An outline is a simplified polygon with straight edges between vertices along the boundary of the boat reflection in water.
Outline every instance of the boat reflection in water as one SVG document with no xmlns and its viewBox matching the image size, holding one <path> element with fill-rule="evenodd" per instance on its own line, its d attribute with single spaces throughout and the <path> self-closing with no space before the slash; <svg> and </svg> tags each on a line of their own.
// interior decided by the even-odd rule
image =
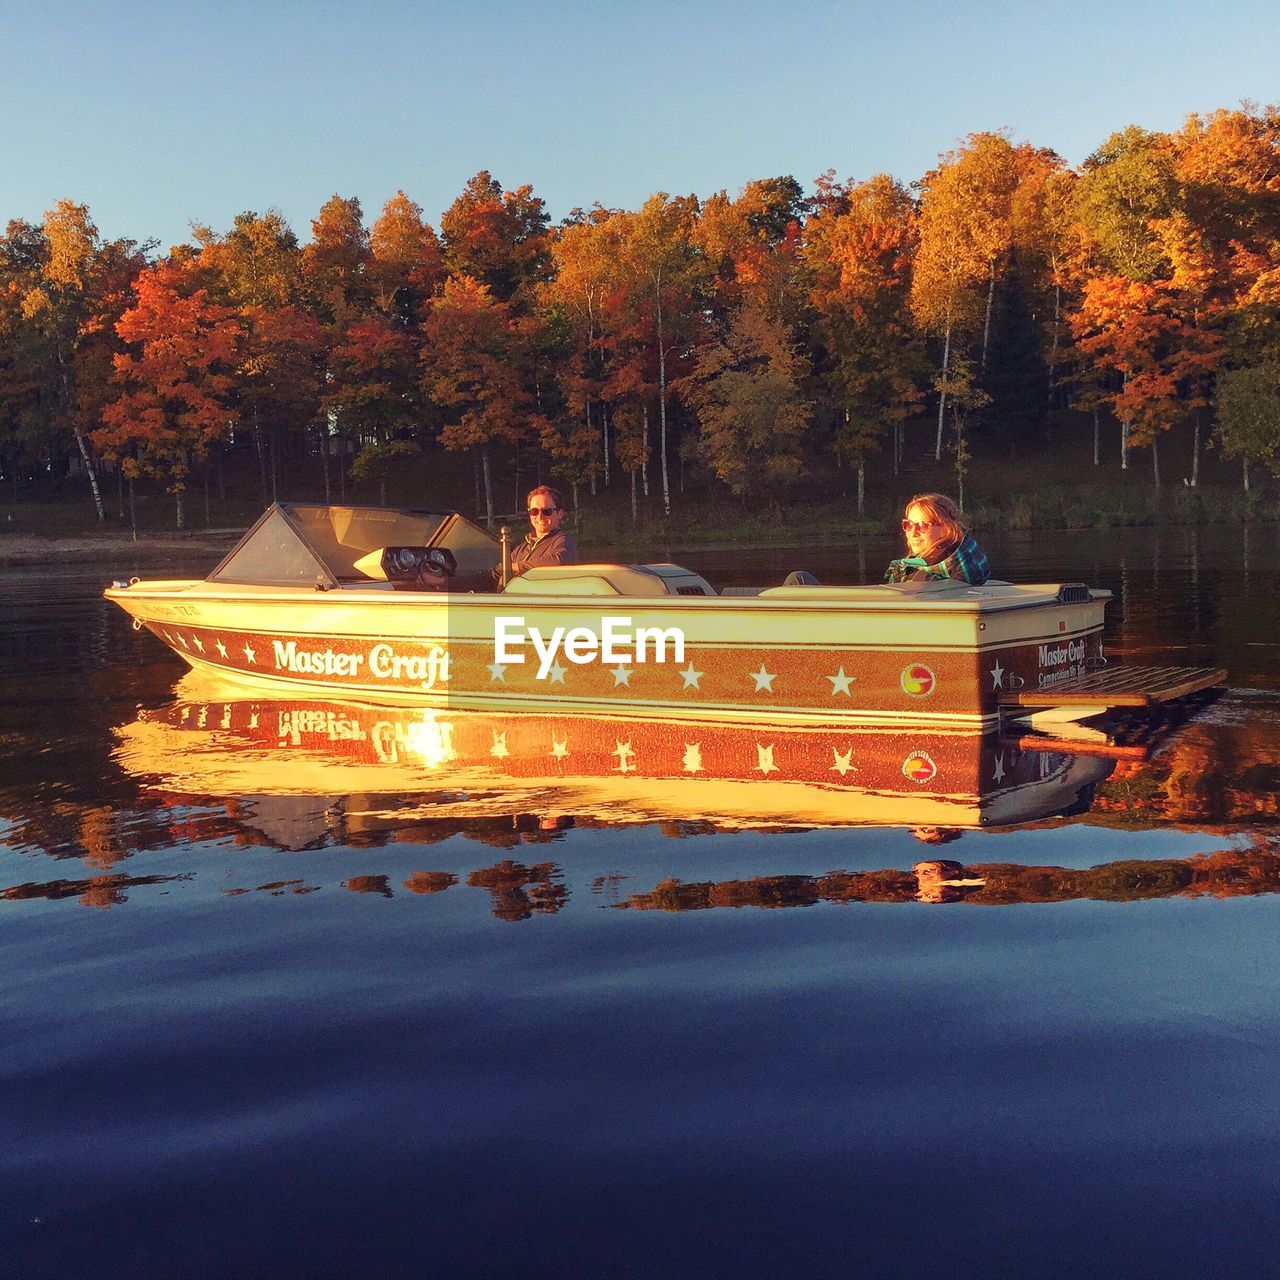
<svg viewBox="0 0 1280 1280">
<path fill-rule="evenodd" d="M 1159 743 L 1126 746 L 1101 740 L 1068 744 L 935 731 L 861 733 L 846 727 L 699 725 L 539 716 L 493 716 L 315 701 L 246 699 L 242 691 L 191 673 L 180 682 L 175 701 L 116 726 L 114 755 L 137 801 L 41 816 L 33 809 L 12 830 L 10 843 L 86 864 L 90 877 L 49 879 L 0 888 L 0 900 L 71 899 L 95 908 L 118 905 L 137 890 L 285 896 L 318 892 L 317 863 L 294 861 L 254 883 L 207 885 L 195 849 L 226 844 L 264 851 L 388 847 L 387 865 L 344 875 L 338 887 L 360 895 L 431 898 L 458 885 L 486 891 L 493 914 L 506 921 L 555 914 L 584 889 L 563 867 L 590 881 L 590 903 L 622 910 L 675 912 L 730 907 L 776 908 L 831 903 L 963 902 L 972 905 L 1271 893 L 1280 889 L 1280 717 L 1274 706 L 1226 700 Z M 899 868 L 713 879 L 695 840 L 679 871 L 643 888 L 632 873 L 581 862 L 590 830 L 633 824 L 679 839 L 725 832 L 899 827 L 920 841 Z M 1066 819 L 1121 831 L 1179 828 L 1221 836 L 1190 858 L 1125 857 L 1085 869 L 963 859 L 967 847 L 990 856 L 992 844 L 964 841 L 966 831 L 1054 824 Z M 120 864 L 147 850 L 178 852 L 183 860 L 127 875 Z M 816 845 L 826 866 L 846 861 L 852 846 Z M 404 860 L 437 845 L 440 857 Z M 473 858 L 476 844 L 501 852 Z"/>
<path fill-rule="evenodd" d="M 1023 823 L 1087 807 L 1094 785 L 1112 771 L 1114 760 L 1066 751 L 1024 750 L 1008 738 L 942 729 L 891 731 L 850 727 L 618 720 L 566 715 L 495 715 L 294 699 L 245 698 L 243 691 L 194 673 L 180 681 L 177 701 L 118 728 L 117 761 L 133 774 L 153 778 L 165 791 L 212 797 L 344 796 L 348 830 L 357 811 L 385 812 L 387 795 L 412 797 L 435 817 L 483 818 L 516 812 L 537 815 L 550 830 L 565 816 L 613 825 L 686 819 L 728 830 L 890 825 L 917 828 L 927 841 L 931 832 Z"/>
</svg>

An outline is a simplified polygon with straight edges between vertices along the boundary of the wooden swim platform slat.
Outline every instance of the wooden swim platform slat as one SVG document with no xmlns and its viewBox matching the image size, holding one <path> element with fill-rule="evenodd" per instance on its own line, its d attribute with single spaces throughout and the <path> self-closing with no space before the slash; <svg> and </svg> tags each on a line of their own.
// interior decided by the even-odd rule
<svg viewBox="0 0 1280 1280">
<path fill-rule="evenodd" d="M 1225 684 L 1227 677 L 1226 669 L 1194 667 L 1117 667 L 1106 669 L 1041 689 L 1022 689 L 1002 690 L 997 697 L 1001 707 L 1050 707 L 1095 705 L 1099 707 L 1147 707 L 1187 696 L 1198 691 Z"/>
</svg>

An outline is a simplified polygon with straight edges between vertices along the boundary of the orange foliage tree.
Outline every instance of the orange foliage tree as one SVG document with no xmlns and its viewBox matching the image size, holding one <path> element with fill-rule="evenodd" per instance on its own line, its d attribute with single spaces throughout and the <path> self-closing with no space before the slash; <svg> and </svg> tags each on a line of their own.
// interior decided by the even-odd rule
<svg viewBox="0 0 1280 1280">
<path fill-rule="evenodd" d="M 898 467 L 898 430 L 920 400 L 918 385 L 924 355 L 912 323 L 910 304 L 911 269 L 916 243 L 915 205 L 903 187 L 884 174 L 865 182 L 847 187 L 810 219 L 805 234 L 805 257 L 810 279 L 809 298 L 816 316 L 816 345 L 821 347 L 820 379 L 840 418 L 834 438 L 835 451 L 858 467 L 858 513 L 865 514 L 865 474 L 867 461 L 880 448 L 883 435 L 891 427 L 895 433 L 894 466 Z"/>
<path fill-rule="evenodd" d="M 518 336 L 509 304 L 495 300 L 488 286 L 466 275 L 449 277 L 423 326 L 422 371 L 423 390 L 444 410 L 445 422 L 439 441 L 449 450 L 476 449 L 481 461 L 486 520 L 492 526 L 494 510 L 490 449 L 495 442 L 515 442 L 528 427 L 533 407 L 520 377 Z"/>
<path fill-rule="evenodd" d="M 1088 283 L 1072 325 L 1082 354 L 1110 368 L 1121 376 L 1121 386 L 1107 398 L 1118 420 L 1129 425 L 1134 444 L 1152 446 L 1155 484 L 1160 485 L 1158 436 L 1201 403 L 1198 379 L 1215 368 L 1221 339 L 1213 332 L 1198 328 L 1181 313 L 1176 288 L 1165 282 L 1144 283 L 1115 276 L 1099 276 Z"/>
<path fill-rule="evenodd" d="M 130 348 L 115 357 L 115 375 L 121 394 L 103 409 L 103 426 L 94 432 L 94 442 L 106 455 L 120 459 L 130 480 L 143 473 L 161 478 L 175 498 L 177 528 L 184 528 L 184 496 L 192 463 L 206 455 L 212 442 L 225 436 L 237 418 L 231 399 L 239 353 L 239 326 L 233 309 L 210 301 L 204 288 L 191 288 L 190 273 L 183 268 L 166 262 L 140 273 L 134 286 L 134 303 L 116 324 L 118 335 Z"/>
</svg>

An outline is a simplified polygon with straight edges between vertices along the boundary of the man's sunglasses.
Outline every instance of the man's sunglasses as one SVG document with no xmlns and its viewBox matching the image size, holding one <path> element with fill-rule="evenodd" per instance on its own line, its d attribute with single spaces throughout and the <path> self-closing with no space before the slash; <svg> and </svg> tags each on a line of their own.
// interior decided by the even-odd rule
<svg viewBox="0 0 1280 1280">
<path fill-rule="evenodd" d="M 531 518 L 535 518 L 539 516 L 549 516 L 562 509 L 554 505 L 553 507 L 543 507 L 529 508 L 528 513 Z"/>
</svg>

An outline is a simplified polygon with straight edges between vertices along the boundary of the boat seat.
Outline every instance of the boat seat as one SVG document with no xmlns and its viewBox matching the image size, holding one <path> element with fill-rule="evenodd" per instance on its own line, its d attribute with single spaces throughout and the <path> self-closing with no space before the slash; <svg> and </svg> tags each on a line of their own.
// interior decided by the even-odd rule
<svg viewBox="0 0 1280 1280">
<path fill-rule="evenodd" d="M 752 597 L 760 595 L 764 589 L 760 587 L 746 586 L 728 586 L 721 589 L 720 594 L 723 597 Z"/>
</svg>

